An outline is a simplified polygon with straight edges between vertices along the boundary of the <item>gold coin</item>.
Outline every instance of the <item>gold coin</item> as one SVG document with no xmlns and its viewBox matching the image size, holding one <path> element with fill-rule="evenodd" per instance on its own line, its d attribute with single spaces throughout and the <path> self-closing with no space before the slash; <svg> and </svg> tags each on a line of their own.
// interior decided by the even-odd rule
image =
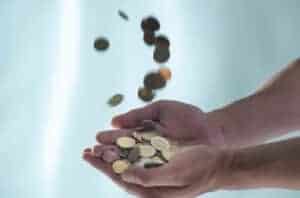
<svg viewBox="0 0 300 198">
<path fill-rule="evenodd" d="M 159 69 L 159 72 L 160 74 L 166 81 L 171 79 L 172 74 L 170 69 L 166 67 L 163 67 Z"/>
<path fill-rule="evenodd" d="M 148 141 L 150 142 L 151 140 L 151 138 L 158 136 L 159 136 L 159 133 L 155 131 L 150 131 L 146 132 L 142 132 L 141 135 L 143 140 Z"/>
<path fill-rule="evenodd" d="M 135 139 L 134 139 L 130 137 L 121 137 L 117 139 L 116 144 L 121 148 L 125 149 L 132 148 L 134 147 L 136 143 Z"/>
<path fill-rule="evenodd" d="M 156 149 L 160 151 L 168 150 L 170 149 L 170 145 L 169 141 L 165 138 L 160 136 L 158 136 L 151 138 L 151 142 L 150 140 L 152 146 Z"/>
<path fill-rule="evenodd" d="M 139 148 L 139 152 L 140 156 L 145 158 L 154 156 L 156 153 L 156 151 L 154 147 L 150 145 L 143 144 L 139 144 L 138 146 Z"/>
<path fill-rule="evenodd" d="M 174 156 L 175 152 L 168 150 L 165 150 L 161 151 L 161 153 L 164 159 L 168 161 L 170 161 L 170 159 Z"/>
<path fill-rule="evenodd" d="M 115 161 L 112 165 L 112 168 L 115 173 L 117 174 L 121 174 L 126 171 L 129 167 L 130 166 L 130 162 L 127 160 L 119 160 Z"/>
<path fill-rule="evenodd" d="M 138 132 L 137 133 L 136 131 L 132 133 L 132 135 L 138 142 L 142 142 L 143 141 L 142 136 L 142 134 Z"/>
</svg>

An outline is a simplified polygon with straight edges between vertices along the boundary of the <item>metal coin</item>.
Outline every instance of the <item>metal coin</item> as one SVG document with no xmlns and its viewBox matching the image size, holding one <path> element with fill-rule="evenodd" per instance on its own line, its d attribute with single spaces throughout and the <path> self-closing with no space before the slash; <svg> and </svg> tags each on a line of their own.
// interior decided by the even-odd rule
<svg viewBox="0 0 300 198">
<path fill-rule="evenodd" d="M 155 33 L 153 32 L 145 32 L 144 35 L 143 40 L 144 38 L 144 42 L 148 45 L 153 45 L 155 42 Z"/>
<path fill-rule="evenodd" d="M 156 163 L 152 162 L 148 162 L 150 163 L 145 163 L 144 166 L 144 168 L 148 169 L 152 168 L 156 168 L 162 166 L 163 164 Z"/>
<path fill-rule="evenodd" d="M 142 157 L 146 158 L 154 156 L 156 153 L 156 151 L 154 147 L 150 145 L 144 144 L 140 144 L 139 146 L 138 144 L 139 152 L 140 157 Z"/>
<path fill-rule="evenodd" d="M 121 158 L 126 159 L 128 158 L 129 153 L 129 149 L 121 149 L 120 154 L 119 154 Z"/>
<path fill-rule="evenodd" d="M 155 95 L 152 90 L 144 87 L 145 88 L 139 88 L 138 92 L 138 96 L 141 100 L 145 102 L 149 102 L 153 100 L 155 96 Z"/>
<path fill-rule="evenodd" d="M 142 139 L 146 141 L 149 141 L 150 142 L 153 137 L 159 136 L 159 133 L 156 131 L 149 131 L 141 133 Z"/>
<path fill-rule="evenodd" d="M 105 162 L 110 163 L 114 162 L 115 161 L 120 159 L 120 157 L 119 153 L 115 152 L 112 150 L 107 150 L 106 152 L 105 150 L 102 156 L 102 158 Z"/>
<path fill-rule="evenodd" d="M 136 144 L 136 140 L 134 138 L 128 137 L 121 137 L 116 140 L 116 144 L 121 148 L 126 149 L 133 148 Z"/>
<path fill-rule="evenodd" d="M 104 51 L 108 49 L 110 45 L 109 41 L 107 41 L 109 40 L 103 37 L 99 37 L 101 38 L 97 38 L 94 43 L 94 48 L 98 51 Z"/>
<path fill-rule="evenodd" d="M 153 59 L 158 63 L 164 63 L 168 61 L 170 57 L 170 52 L 168 48 L 156 48 L 153 54 Z"/>
<path fill-rule="evenodd" d="M 160 29 L 160 24 L 158 20 L 154 17 L 153 16 L 149 16 L 149 17 L 143 19 L 141 25 L 142 28 L 144 32 L 148 31 L 152 32 L 157 31 Z"/>
<path fill-rule="evenodd" d="M 129 167 L 130 166 L 130 162 L 127 160 L 119 160 L 115 161 L 112 165 L 113 171 L 117 174 L 121 174 L 126 171 Z"/>
<path fill-rule="evenodd" d="M 159 74 L 167 81 L 171 79 L 172 74 L 170 69 L 166 67 L 163 67 L 159 69 Z"/>
<path fill-rule="evenodd" d="M 123 19 L 126 21 L 130 20 L 129 19 L 128 15 L 123 11 L 122 10 L 118 10 L 118 15 Z"/>
<path fill-rule="evenodd" d="M 132 163 L 136 162 L 139 158 L 140 154 L 140 152 L 139 147 L 134 147 L 136 148 L 131 149 L 128 155 L 128 160 Z"/>
<path fill-rule="evenodd" d="M 117 94 L 113 96 L 108 100 L 107 104 L 112 107 L 118 106 L 123 101 L 124 97 L 122 94 Z"/>
<path fill-rule="evenodd" d="M 146 74 L 146 76 L 144 78 L 144 86 L 147 88 L 152 90 L 164 88 L 166 85 L 166 81 L 159 73 L 155 72 L 153 72 Z"/>
<path fill-rule="evenodd" d="M 164 48 L 169 48 L 170 44 L 170 43 L 169 39 L 165 36 L 164 35 L 160 35 L 156 37 L 155 41 L 155 45 L 157 48 L 161 48 L 166 49 Z"/>
<path fill-rule="evenodd" d="M 170 150 L 168 149 L 170 149 L 170 145 L 169 141 L 165 138 L 160 136 L 158 136 L 151 138 L 151 142 L 150 140 L 152 146 L 156 149 L 160 151 Z"/>
</svg>

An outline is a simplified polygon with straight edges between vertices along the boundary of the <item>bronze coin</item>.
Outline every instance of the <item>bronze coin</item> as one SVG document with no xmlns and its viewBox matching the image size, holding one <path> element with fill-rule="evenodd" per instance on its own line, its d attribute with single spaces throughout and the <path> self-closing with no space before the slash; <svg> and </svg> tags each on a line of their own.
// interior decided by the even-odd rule
<svg viewBox="0 0 300 198">
<path fill-rule="evenodd" d="M 166 67 L 163 67 L 159 69 L 159 72 L 160 74 L 166 81 L 171 79 L 172 75 L 172 74 L 170 69 Z"/>
<path fill-rule="evenodd" d="M 143 36 L 144 42 L 148 45 L 153 45 L 155 42 L 155 33 L 153 32 L 144 32 L 144 38 Z"/>
<path fill-rule="evenodd" d="M 128 15 L 123 11 L 122 10 L 118 10 L 118 15 L 123 19 L 126 21 L 130 20 L 129 19 Z"/>
<path fill-rule="evenodd" d="M 149 89 L 152 90 L 164 88 L 166 85 L 166 80 L 158 73 L 156 72 L 152 72 L 147 74 L 146 75 L 144 78 L 144 86 Z"/>
<path fill-rule="evenodd" d="M 164 63 L 168 61 L 170 57 L 170 52 L 168 48 L 156 48 L 153 55 L 153 59 L 158 63 Z"/>
<path fill-rule="evenodd" d="M 103 37 L 99 37 L 101 38 L 97 38 L 94 43 L 94 48 L 98 51 L 104 51 L 108 49 L 110 45 L 108 39 L 107 39 Z"/>
<path fill-rule="evenodd" d="M 158 20 L 154 17 L 153 16 L 149 16 L 149 17 L 143 19 L 141 25 L 142 28 L 144 32 L 148 31 L 152 32 L 157 31 L 160 29 L 160 24 Z"/>
<path fill-rule="evenodd" d="M 124 98 L 125 97 L 121 94 L 116 94 L 110 98 L 107 103 L 109 106 L 114 107 L 120 105 Z"/>
<path fill-rule="evenodd" d="M 155 40 L 155 44 L 156 48 L 169 48 L 170 44 L 170 42 L 168 38 L 167 37 L 163 35 L 158 35 L 160 36 L 157 36 Z"/>
<path fill-rule="evenodd" d="M 145 102 L 149 102 L 153 100 L 155 96 L 155 95 L 151 89 L 145 88 L 139 88 L 138 92 L 138 96 L 141 100 Z"/>
<path fill-rule="evenodd" d="M 138 147 L 134 147 L 136 148 L 131 149 L 128 155 L 128 160 L 132 163 L 136 162 L 139 158 L 139 154 L 140 152 Z"/>
</svg>

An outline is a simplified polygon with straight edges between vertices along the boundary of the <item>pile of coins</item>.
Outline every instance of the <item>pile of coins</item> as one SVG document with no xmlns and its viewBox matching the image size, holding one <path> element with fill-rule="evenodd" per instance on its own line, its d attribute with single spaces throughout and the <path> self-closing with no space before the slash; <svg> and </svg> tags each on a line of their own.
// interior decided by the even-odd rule
<svg viewBox="0 0 300 198">
<path fill-rule="evenodd" d="M 155 62 L 159 64 L 164 63 L 168 61 L 170 57 L 170 42 L 168 38 L 163 35 L 156 35 L 160 28 L 160 22 L 156 18 L 152 16 L 147 17 L 142 19 L 141 26 L 143 33 L 143 39 L 146 44 L 150 46 L 154 46 L 153 58 Z M 167 81 L 171 79 L 171 70 L 166 67 L 160 67 L 160 69 L 155 71 L 148 72 L 144 77 L 143 86 L 139 87 L 137 93 L 138 98 L 145 102 L 151 102 L 155 98 L 157 90 L 165 88 Z M 106 51 L 110 46 L 109 40 L 105 37 L 98 37 L 94 42 L 94 47 L 97 51 L 102 52 Z M 124 95 L 120 94 L 116 94 L 107 100 L 107 104 L 111 107 L 115 107 L 122 103 L 124 99 Z M 128 15 L 122 10 L 118 10 L 118 14 L 123 20 L 128 21 L 129 19 Z"/>
<path fill-rule="evenodd" d="M 119 156 L 114 157 L 114 160 L 104 160 L 112 163 L 112 167 L 113 171 L 117 174 L 121 174 L 125 171 L 131 166 L 135 166 L 147 168 L 153 168 L 161 166 L 168 162 L 174 155 L 177 149 L 176 145 L 164 137 L 160 136 L 158 132 L 154 131 L 149 131 L 147 132 L 133 132 L 132 136 L 127 136 L 121 137 L 116 140 L 116 144 L 119 150 Z"/>
</svg>

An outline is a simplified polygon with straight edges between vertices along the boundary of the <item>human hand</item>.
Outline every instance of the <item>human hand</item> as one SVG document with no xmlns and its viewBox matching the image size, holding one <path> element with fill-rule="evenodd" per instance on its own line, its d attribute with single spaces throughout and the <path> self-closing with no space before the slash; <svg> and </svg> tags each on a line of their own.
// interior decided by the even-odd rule
<svg viewBox="0 0 300 198">
<path fill-rule="evenodd" d="M 116 175 L 113 171 L 110 165 L 94 155 L 92 150 L 87 150 L 82 157 L 93 166 L 108 175 L 111 179 L 129 192 L 142 198 L 180 198 L 192 198 L 207 192 L 218 190 L 223 174 L 231 159 L 231 155 L 223 150 L 206 146 L 199 145 L 185 148 L 177 154 L 169 163 L 157 168 L 150 169 L 146 169 L 138 167 L 131 168 L 120 176 Z M 98 145 L 97 148 L 98 152 L 105 151 L 108 145 Z"/>
<path fill-rule="evenodd" d="M 193 144 L 218 145 L 224 146 L 224 139 L 221 126 L 220 126 L 209 118 L 208 114 L 204 113 L 198 108 L 189 104 L 173 101 L 164 100 L 153 103 L 142 108 L 135 109 L 113 118 L 112 125 L 120 129 L 99 132 L 97 136 L 98 141 L 103 144 L 111 144 L 114 138 L 126 135 L 133 131 L 131 129 L 141 126 L 143 123 L 147 122 L 155 126 L 156 129 L 163 135 L 180 143 Z"/>
</svg>

